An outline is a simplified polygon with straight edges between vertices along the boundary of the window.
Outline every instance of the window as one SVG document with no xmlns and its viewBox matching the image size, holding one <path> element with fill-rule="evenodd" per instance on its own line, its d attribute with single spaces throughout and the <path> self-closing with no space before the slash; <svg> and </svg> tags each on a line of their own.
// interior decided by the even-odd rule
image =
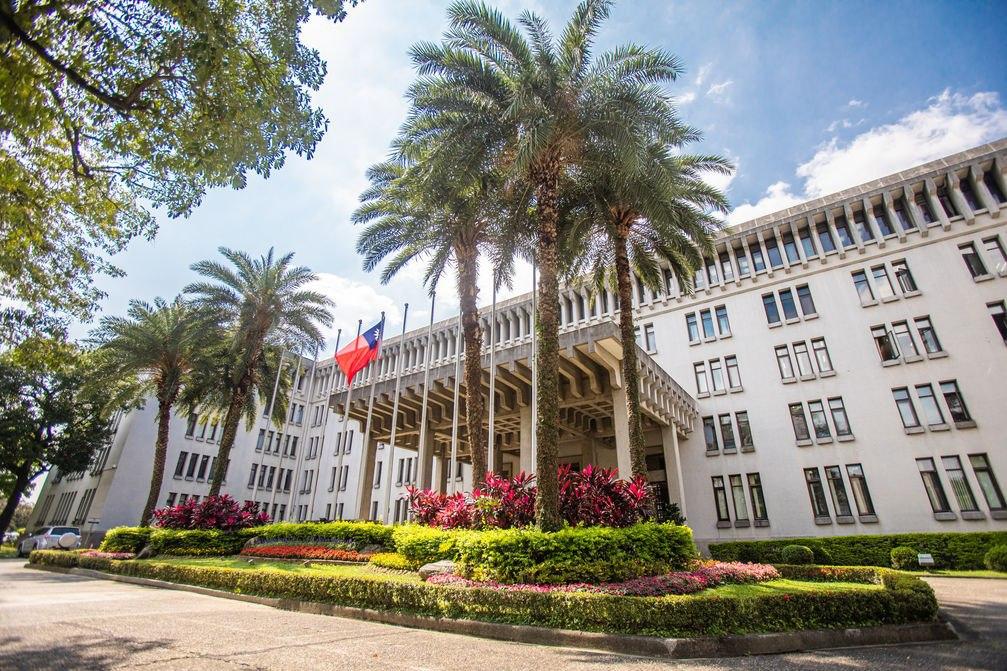
<svg viewBox="0 0 1007 671">
<path fill-rule="evenodd" d="M 719 417 L 720 428 L 724 451 L 736 451 L 736 443 L 730 414 L 721 414 Z"/>
<path fill-rule="evenodd" d="M 994 172 L 994 168 L 990 168 L 983 173 L 983 182 L 995 200 L 1002 203 L 1007 201 L 997 182 Z"/>
<path fill-rule="evenodd" d="M 177 496 L 177 492 L 169 492 L 168 496 L 166 500 L 166 507 L 170 507 L 174 506 Z"/>
<path fill-rule="evenodd" d="M 727 336 L 731 334 L 731 330 L 726 307 L 722 305 L 715 308 L 717 323 L 721 338 L 722 337 Z"/>
<path fill-rule="evenodd" d="M 728 375 L 728 382 L 731 389 L 739 389 L 742 387 L 742 383 L 740 379 L 740 373 L 736 356 L 729 356 L 725 358 L 725 363 Z"/>
<path fill-rule="evenodd" d="M 691 313 L 686 316 L 688 338 L 690 342 L 698 342 L 700 339 L 697 321 L 695 313 Z"/>
<path fill-rule="evenodd" d="M 833 367 L 829 353 L 824 338 L 816 338 L 811 341 L 818 367 L 819 373 L 827 373 L 833 371 Z"/>
<path fill-rule="evenodd" d="M 875 511 L 861 464 L 851 464 L 847 466 L 847 474 L 849 478 L 851 488 L 858 512 L 862 516 L 875 515 Z"/>
<path fill-rule="evenodd" d="M 974 244 L 968 243 L 959 246 L 965 264 L 973 279 L 985 276 L 989 274 L 987 269 Z"/>
<path fill-rule="evenodd" d="M 827 419 L 822 402 L 818 400 L 808 402 L 808 407 L 815 432 L 816 438 L 821 439 L 831 438 L 831 434 Z"/>
<path fill-rule="evenodd" d="M 934 513 L 942 513 L 951 511 L 947 498 L 934 462 L 933 458 L 922 458 L 916 460 L 924 485 L 925 489 Z"/>
<path fill-rule="evenodd" d="M 781 320 L 775 296 L 774 294 L 770 293 L 762 295 L 767 320 L 770 325 L 779 324 Z"/>
<path fill-rule="evenodd" d="M 1007 254 L 998 236 L 994 236 L 983 239 L 983 245 L 988 255 L 993 261 L 996 271 L 1002 273 L 1007 271 Z"/>
<path fill-rule="evenodd" d="M 923 417 L 929 426 L 943 425 L 945 421 L 935 396 L 932 385 L 928 384 L 916 385 L 917 395 L 919 399 L 922 411 Z"/>
<path fill-rule="evenodd" d="M 842 475 L 842 472 L 839 466 L 827 466 L 825 469 L 826 477 L 828 481 L 837 517 L 852 517 L 852 511 Z"/>
<path fill-rule="evenodd" d="M 798 314 L 792 291 L 788 288 L 779 291 L 779 295 L 783 310 L 785 319 L 789 320 L 798 318 Z"/>
<path fill-rule="evenodd" d="M 699 362 L 694 364 L 694 370 L 698 395 L 705 395 L 709 393 L 708 381 L 706 371 L 706 366 L 704 362 Z"/>
<path fill-rule="evenodd" d="M 873 209 L 873 213 L 877 226 L 883 237 L 888 237 L 895 234 L 888 219 L 887 215 L 883 206 L 878 206 Z"/>
<path fill-rule="evenodd" d="M 703 330 L 703 334 L 704 338 L 714 338 L 716 334 L 715 334 L 713 318 L 711 309 L 701 310 L 700 314 Z"/>
<path fill-rule="evenodd" d="M 810 499 L 815 518 L 830 518 L 830 514 L 824 488 L 821 481 L 821 475 L 818 468 L 809 468 L 804 470 Z"/>
<path fill-rule="evenodd" d="M 266 430 L 264 429 L 260 429 L 258 435 L 255 450 L 260 452 L 263 448 L 265 440 Z"/>
<path fill-rule="evenodd" d="M 720 282 L 716 265 L 712 260 L 707 260 L 706 267 L 707 273 L 710 280 L 710 286 L 716 285 Z M 642 293 L 642 283 L 641 286 L 641 295 Z M 643 302 L 641 296 L 641 303 Z"/>
<path fill-rule="evenodd" d="M 987 304 L 992 319 L 1002 339 L 1007 343 L 1007 303 L 1000 301 Z"/>
<path fill-rule="evenodd" d="M 959 457 L 954 455 L 942 457 L 942 464 L 947 475 L 952 491 L 954 494 L 960 510 L 964 511 L 975 512 L 979 510 L 974 496 L 966 477 Z"/>
<path fill-rule="evenodd" d="M 986 454 L 973 454 L 968 457 L 980 489 L 991 510 L 1004 510 L 1007 506 L 1003 494 L 993 473 Z"/>
<path fill-rule="evenodd" d="M 770 263 L 773 268 L 778 268 L 783 266 L 783 262 L 779 248 L 776 239 L 772 237 L 765 239 L 764 243 Z"/>
<path fill-rule="evenodd" d="M 810 289 L 808 285 L 798 285 L 796 289 L 801 309 L 802 314 L 806 317 L 817 313 L 811 294 Z"/>
<path fill-rule="evenodd" d="M 730 515 L 723 476 L 713 476 L 712 481 L 718 522 L 730 522 Z"/>
<path fill-rule="evenodd" d="M 179 456 L 174 474 L 174 477 L 178 478 L 182 477 L 184 470 L 186 459 L 188 456 L 188 452 L 182 451 Z"/>
<path fill-rule="evenodd" d="M 187 420 L 187 425 L 185 435 L 185 437 L 191 438 L 194 434 L 197 422 L 197 415 L 194 413 L 190 413 Z"/>
<path fill-rule="evenodd" d="M 258 470 L 258 464 L 252 464 L 250 471 L 250 475 L 247 486 L 249 487 L 253 487 L 255 482 L 256 475 Z"/>
<path fill-rule="evenodd" d="M 962 194 L 969 206 L 974 212 L 985 208 L 978 200 L 972 186 L 970 178 L 966 175 L 965 179 L 961 180 L 960 185 L 960 190 Z"/>
<path fill-rule="evenodd" d="M 740 411 L 735 414 L 741 446 L 743 448 L 752 448 L 754 445 L 747 411 Z"/>
<path fill-rule="evenodd" d="M 851 429 L 845 409 L 844 403 L 841 397 L 836 397 L 828 399 L 829 408 L 831 413 L 837 436 L 848 436 L 852 435 Z"/>
<path fill-rule="evenodd" d="M 854 225 L 863 243 L 874 242 L 874 236 L 872 231 L 866 220 L 866 214 L 862 211 L 858 211 L 854 213 Z"/>
<path fill-rule="evenodd" d="M 797 441 L 805 441 L 810 440 L 810 434 L 802 403 L 792 403 L 789 407 L 792 423 Z"/>
<path fill-rule="evenodd" d="M 953 421 L 957 423 L 971 422 L 972 420 L 959 389 L 955 380 L 945 381 L 940 383 L 940 388 L 946 404 Z"/>
<path fill-rule="evenodd" d="M 656 352 L 656 338 L 654 326 L 652 323 L 644 324 L 644 342 L 646 351 L 652 353 Z"/>
<path fill-rule="evenodd" d="M 936 217 L 931 209 L 929 201 L 925 193 L 921 192 L 915 195 L 914 200 L 916 204 L 922 212 L 924 221 L 927 225 L 936 223 Z"/>
<path fill-rule="evenodd" d="M 207 419 L 203 418 L 199 425 L 199 430 L 198 434 L 196 438 L 201 440 L 205 438 L 206 433 L 207 429 Z"/>
<path fill-rule="evenodd" d="M 758 521 L 768 521 L 768 512 L 766 506 L 761 481 L 760 473 L 749 473 L 747 476 L 754 519 Z"/>
<path fill-rule="evenodd" d="M 707 452 L 719 452 L 719 446 L 714 417 L 703 417 L 704 434 Z"/>
<path fill-rule="evenodd" d="M 381 485 L 381 479 L 382 472 L 383 462 L 379 461 L 375 465 L 374 479 L 373 486 L 375 488 L 379 488 Z"/>
<path fill-rule="evenodd" d="M 856 271 L 851 274 L 861 302 L 863 304 L 874 302 L 874 295 L 866 275 L 865 271 Z"/>
<path fill-rule="evenodd" d="M 709 361 L 712 387 L 713 391 L 722 391 L 725 389 L 724 384 L 724 379 L 721 360 L 718 359 Z"/>
<path fill-rule="evenodd" d="M 778 365 L 782 380 L 793 379 L 795 376 L 794 369 L 790 354 L 789 348 L 784 345 L 775 348 Z"/>
<path fill-rule="evenodd" d="M 739 522 L 749 520 L 744 489 L 743 481 L 740 474 L 734 474 L 729 476 L 735 515 L 735 520 Z"/>
<path fill-rule="evenodd" d="M 893 389 L 893 394 L 905 429 L 920 427 L 920 423 L 907 388 Z"/>
<path fill-rule="evenodd" d="M 836 251 L 836 247 L 827 223 L 824 222 L 817 224 L 816 228 L 821 248 L 825 254 Z"/>
<path fill-rule="evenodd" d="M 205 479 L 210 459 L 210 455 L 205 455 L 201 457 L 201 458 L 198 470 L 196 476 L 197 480 L 203 480 Z"/>
<path fill-rule="evenodd" d="M 750 273 L 750 269 L 747 255 L 744 249 L 736 249 L 736 259 L 738 264 L 739 274 L 740 277 L 747 277 Z"/>
<path fill-rule="evenodd" d="M 906 357 L 918 357 L 919 353 L 914 340 L 906 322 L 893 322 L 892 327 L 893 333 L 900 350 Z"/>
<path fill-rule="evenodd" d="M 793 347 L 799 373 L 802 377 L 805 376 L 813 375 L 814 373 L 808 348 L 806 342 L 794 342 Z"/>
<path fill-rule="evenodd" d="M 906 204 L 904 198 L 901 197 L 895 200 L 893 209 L 901 227 L 905 231 L 909 231 L 915 228 L 915 226 L 908 214 Z"/>
<path fill-rule="evenodd" d="M 937 197 L 945 213 L 949 218 L 957 216 L 960 214 L 949 196 L 947 185 L 943 185 L 937 189 Z"/>
<path fill-rule="evenodd" d="M 871 269 L 872 274 L 879 298 L 883 299 L 891 297 L 895 295 L 895 293 L 888 275 L 886 267 L 882 264 Z"/>
<path fill-rule="evenodd" d="M 841 243 L 844 248 L 852 247 L 856 245 L 851 235 L 846 220 L 844 216 L 840 216 L 835 219 L 834 223 L 837 234 Z"/>
<path fill-rule="evenodd" d="M 722 274 L 725 281 L 729 281 L 734 279 L 734 273 L 729 254 L 726 252 L 721 252 L 719 256 Z"/>
<path fill-rule="evenodd" d="M 917 286 L 905 260 L 900 260 L 890 263 L 897 281 L 903 293 L 912 293 L 918 291 Z"/>
<path fill-rule="evenodd" d="M 818 255 L 811 237 L 810 229 L 806 228 L 800 231 L 800 237 L 801 243 L 804 253 L 806 259 L 809 259 Z"/>
<path fill-rule="evenodd" d="M 792 235 L 788 233 L 783 235 L 783 241 L 784 249 L 787 259 L 790 264 L 797 264 L 800 260 L 800 256 L 794 239 Z"/>
<path fill-rule="evenodd" d="M 942 352 L 942 347 L 929 317 L 919 317 L 914 320 L 920 339 L 927 354 L 934 354 Z"/>
</svg>

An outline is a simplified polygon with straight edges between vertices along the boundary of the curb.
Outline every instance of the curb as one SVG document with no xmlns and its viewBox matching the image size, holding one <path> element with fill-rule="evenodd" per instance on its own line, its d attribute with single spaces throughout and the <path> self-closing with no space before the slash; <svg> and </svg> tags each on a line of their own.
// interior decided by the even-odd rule
<svg viewBox="0 0 1007 671">
<path fill-rule="evenodd" d="M 688 638 L 666 638 L 611 634 L 467 620 L 437 618 L 398 612 L 350 607 L 324 603 L 241 594 L 184 584 L 108 573 L 87 569 L 25 564 L 26 568 L 115 581 L 141 586 L 181 591 L 257 604 L 290 611 L 349 618 L 379 623 L 521 643 L 579 648 L 654 658 L 681 659 L 747 656 L 861 646 L 873 646 L 958 640 L 957 634 L 947 622 L 939 621 L 925 623 L 828 630 L 806 630 L 775 633 Z"/>
</svg>

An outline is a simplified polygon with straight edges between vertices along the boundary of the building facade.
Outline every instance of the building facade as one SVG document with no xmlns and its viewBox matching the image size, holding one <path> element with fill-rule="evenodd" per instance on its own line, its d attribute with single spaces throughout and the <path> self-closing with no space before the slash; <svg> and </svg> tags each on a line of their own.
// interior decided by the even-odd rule
<svg viewBox="0 0 1007 671">
<path fill-rule="evenodd" d="M 715 255 L 698 271 L 691 294 L 669 270 L 658 293 L 638 283 L 634 298 L 643 405 L 649 475 L 662 502 L 679 504 L 701 545 L 717 540 L 914 531 L 1007 529 L 1007 507 L 1001 483 L 1007 472 L 1007 140 L 1001 140 L 733 227 L 717 238 Z M 458 320 L 454 318 L 385 341 L 385 356 L 361 374 L 347 406 L 345 382 L 331 362 L 302 361 L 284 427 L 258 425 L 238 435 L 223 492 L 260 503 L 279 519 L 383 518 L 403 520 L 405 484 L 449 490 L 470 488 L 459 359 Z M 578 466 L 591 463 L 630 471 L 616 296 L 570 286 L 561 291 L 561 461 Z M 155 409 L 150 404 L 121 418 L 113 446 L 82 474 L 49 474 L 31 524 L 74 523 L 97 531 L 137 521 L 148 489 Z M 533 304 L 529 294 L 484 310 L 484 394 L 493 393 L 492 464 L 502 472 L 534 471 Z M 161 503 L 205 495 L 219 437 L 215 418 L 179 417 L 173 423 Z M 347 451 L 341 449 L 342 412 L 349 412 Z"/>
</svg>

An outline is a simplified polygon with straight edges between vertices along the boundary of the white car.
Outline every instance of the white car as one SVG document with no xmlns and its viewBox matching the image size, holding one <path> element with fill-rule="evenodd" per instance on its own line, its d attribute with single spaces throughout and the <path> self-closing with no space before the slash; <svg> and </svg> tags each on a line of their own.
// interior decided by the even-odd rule
<svg viewBox="0 0 1007 671">
<path fill-rule="evenodd" d="M 43 527 L 30 534 L 18 544 L 17 553 L 19 557 L 26 557 L 32 550 L 55 549 L 62 549 L 69 550 L 79 547 L 81 542 L 80 528 L 65 526 L 56 526 L 54 527 Z"/>
</svg>

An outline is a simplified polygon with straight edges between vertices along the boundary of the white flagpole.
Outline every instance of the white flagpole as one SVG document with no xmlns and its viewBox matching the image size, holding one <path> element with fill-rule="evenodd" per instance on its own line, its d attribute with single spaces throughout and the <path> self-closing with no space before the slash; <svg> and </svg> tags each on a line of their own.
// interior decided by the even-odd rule
<svg viewBox="0 0 1007 671">
<path fill-rule="evenodd" d="M 293 476 L 292 477 L 293 484 L 289 494 L 287 507 L 288 519 L 294 518 L 293 512 L 294 494 L 296 489 L 301 467 L 303 462 L 304 444 L 309 422 L 304 422 L 302 428 L 300 439 L 300 446 L 297 452 Z M 315 391 L 315 374 L 317 369 L 318 353 L 319 347 L 316 345 L 313 359 L 309 375 L 310 379 L 308 393 L 308 407 L 310 410 Z M 337 332 L 337 349 L 341 331 Z"/>
<path fill-rule="evenodd" d="M 278 454 L 279 446 L 279 437 L 285 433 L 289 445 L 289 439 L 290 439 L 288 431 L 291 419 L 296 389 L 296 381 L 301 372 L 302 356 L 298 353 L 293 353 L 297 358 L 297 363 L 292 381 L 288 403 L 285 413 L 285 418 L 281 433 L 277 433 L 278 442 L 275 450 L 274 448 L 274 456 Z M 269 506 L 271 510 L 276 502 L 276 495 L 277 491 L 282 485 L 282 481 L 278 480 L 272 484 Z M 277 477 L 282 479 L 281 468 L 278 467 L 282 464 L 282 457 L 277 458 Z"/>
<path fill-rule="evenodd" d="M 311 488 L 305 492 L 307 481 L 301 484 L 302 492 L 310 495 L 309 502 L 307 520 L 311 520 L 314 516 L 314 511 L 316 499 L 317 484 L 314 480 L 314 475 L 316 467 L 313 465 L 311 472 Z M 334 385 L 340 371 L 338 363 L 334 364 L 333 374 L 328 378 L 331 382 L 330 388 Z M 326 431 L 329 415 L 327 409 L 323 414 L 322 436 L 324 436 Z M 307 429 L 305 429 L 302 440 L 302 444 L 301 448 L 302 452 L 307 448 L 308 440 L 304 440 L 306 437 Z M 338 353 L 341 336 L 341 328 L 337 332 L 337 338 L 335 352 Z M 321 392 L 325 394 L 327 389 L 323 387 Z M 320 457 L 316 463 L 320 463 Z M 335 362 L 335 356 L 332 360 Z"/>
<path fill-rule="evenodd" d="M 392 479 L 395 451 L 395 443 L 400 395 L 401 373 L 405 355 L 404 347 L 409 303 L 405 303 L 404 307 L 402 333 L 396 356 L 396 377 L 389 443 L 388 464 L 384 497 L 384 523 L 390 524 L 390 510 Z"/>
<path fill-rule="evenodd" d="M 455 493 L 457 487 L 456 482 L 457 465 L 459 416 L 461 361 L 462 356 L 461 348 L 462 317 L 459 313 L 456 335 L 456 348 L 455 352 L 456 358 L 454 376 L 453 411 L 450 456 L 448 478 L 448 488 L 450 493 Z"/>
<path fill-rule="evenodd" d="M 372 422 L 373 406 L 376 385 L 380 372 L 379 363 L 383 348 L 384 334 L 385 314 L 382 310 L 381 317 L 381 338 L 378 345 L 378 350 L 375 358 L 371 365 L 371 386 L 369 396 L 368 407 L 362 441 L 362 445 L 366 446 L 369 440 Z M 362 488 L 372 487 L 372 483 L 366 483 L 361 481 L 359 486 Z M 369 517 L 369 511 L 358 511 L 358 518 L 364 515 Z M 366 453 L 362 451 L 362 456 L 366 458 Z M 375 449 L 374 460 L 378 459 L 377 458 Z M 362 502 L 362 497 L 358 497 Z"/>
<path fill-rule="evenodd" d="M 432 333 L 434 322 L 434 313 L 436 294 L 433 290 L 431 298 L 430 318 L 426 340 L 421 416 L 418 444 L 418 470 L 422 469 L 423 474 L 419 482 L 420 488 L 429 488 L 425 483 L 426 479 L 431 479 L 431 474 L 428 470 L 425 460 L 426 440 L 426 432 L 428 416 L 429 379 L 432 356 Z"/>
<path fill-rule="evenodd" d="M 336 448 L 339 450 L 338 454 L 335 477 L 333 502 L 330 519 L 339 519 L 338 510 L 339 488 L 339 484 L 343 462 L 343 456 L 350 417 L 350 409 L 352 400 L 353 382 L 355 375 L 347 380 L 348 385 L 347 394 L 344 405 L 343 424 L 341 431 L 337 440 Z M 361 333 L 362 324 L 362 320 L 358 320 L 358 324 L 357 337 L 354 342 L 356 351 L 356 345 Z M 320 453 L 318 463 L 321 464 L 322 456 Z"/>
<path fill-rule="evenodd" d="M 537 470 L 537 433 L 538 423 L 537 388 L 538 384 L 537 373 L 537 306 L 538 302 L 537 295 L 538 290 L 537 283 L 537 262 L 533 260 L 532 275 L 532 283 L 533 287 L 532 298 L 532 359 L 531 363 L 532 375 L 532 387 L 531 391 L 532 413 L 531 452 L 531 467 L 533 471 Z"/>
<path fill-rule="evenodd" d="M 495 413 L 495 382 L 496 378 L 495 353 L 497 338 L 497 323 L 496 314 L 497 290 L 496 277 L 494 276 L 489 336 L 490 340 L 489 363 L 490 367 L 488 400 L 489 406 L 488 419 L 487 472 L 495 472 L 495 433 L 494 429 Z"/>
<path fill-rule="evenodd" d="M 258 510 L 258 502 L 256 498 L 259 487 L 258 482 L 263 478 L 262 471 L 264 464 L 265 453 L 268 448 L 266 441 L 276 399 L 284 358 L 286 354 L 286 350 L 281 348 L 281 355 L 278 363 L 278 367 L 270 402 L 267 408 L 263 431 L 263 442 L 258 465 L 253 483 L 252 500 Z"/>
</svg>

